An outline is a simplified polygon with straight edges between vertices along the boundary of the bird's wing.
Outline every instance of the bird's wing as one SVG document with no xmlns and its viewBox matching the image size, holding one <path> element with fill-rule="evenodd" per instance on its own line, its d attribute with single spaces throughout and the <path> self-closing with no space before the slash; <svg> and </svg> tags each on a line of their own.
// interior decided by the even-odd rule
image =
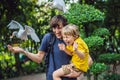
<svg viewBox="0 0 120 80">
<path fill-rule="evenodd" d="M 6 26 L 10 28 L 8 29 L 23 29 L 22 25 L 16 21 L 15 20 L 11 20 L 11 22 Z"/>
<path fill-rule="evenodd" d="M 57 5 L 62 7 L 63 12 L 66 13 L 67 11 L 66 6 L 64 0 L 53 0 L 53 2 L 57 4 Z"/>
<path fill-rule="evenodd" d="M 65 4 L 64 0 L 54 0 L 52 1 L 60 4 L 60 5 L 65 6 Z"/>
<path fill-rule="evenodd" d="M 40 42 L 39 38 L 35 32 L 35 31 L 32 27 L 25 25 L 25 31 L 27 31 L 28 35 L 30 35 L 32 39 L 36 42 Z"/>
</svg>

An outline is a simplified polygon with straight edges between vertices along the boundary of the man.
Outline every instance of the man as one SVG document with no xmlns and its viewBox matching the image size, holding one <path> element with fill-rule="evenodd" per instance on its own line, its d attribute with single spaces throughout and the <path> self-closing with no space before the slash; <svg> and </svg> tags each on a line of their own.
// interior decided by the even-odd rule
<svg viewBox="0 0 120 80">
<path fill-rule="evenodd" d="M 52 76 L 53 72 L 54 71 L 62 66 L 62 65 L 70 63 L 69 62 L 71 57 L 64 52 L 62 50 L 61 52 L 58 46 L 59 43 L 64 43 L 62 39 L 62 36 L 61 31 L 64 26 L 67 25 L 67 21 L 65 17 L 61 15 L 56 15 L 58 16 L 54 16 L 51 20 L 50 23 L 50 27 L 51 27 L 53 32 L 55 36 L 55 41 L 53 45 L 53 49 L 54 57 L 51 53 L 47 53 L 50 54 L 49 57 L 49 61 L 48 63 L 50 64 L 46 64 L 49 66 L 46 73 L 47 74 L 46 79 L 47 80 L 53 80 Z M 38 52 L 39 53 L 35 54 L 28 52 L 23 49 L 19 47 L 13 47 L 10 45 L 8 45 L 8 49 L 12 52 L 15 53 L 22 53 L 32 60 L 33 61 L 39 63 L 41 63 L 45 55 L 48 51 L 48 48 L 51 34 L 49 33 L 47 33 L 43 38 Z M 69 78 L 67 78 L 63 77 L 62 80 L 76 80 L 76 78 L 70 78 L 76 76 L 76 75 L 73 71 L 73 74 L 72 74 L 68 76 Z M 77 74 L 77 76 L 78 75 L 80 74 Z"/>
</svg>

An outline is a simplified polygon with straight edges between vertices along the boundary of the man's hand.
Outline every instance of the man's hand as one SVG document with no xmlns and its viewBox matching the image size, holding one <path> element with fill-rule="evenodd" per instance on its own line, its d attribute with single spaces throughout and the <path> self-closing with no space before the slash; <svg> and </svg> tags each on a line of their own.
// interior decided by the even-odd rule
<svg viewBox="0 0 120 80">
<path fill-rule="evenodd" d="M 14 53 L 17 53 L 25 51 L 21 48 L 19 47 L 13 47 L 10 45 L 6 46 L 8 47 L 8 50 Z"/>
</svg>

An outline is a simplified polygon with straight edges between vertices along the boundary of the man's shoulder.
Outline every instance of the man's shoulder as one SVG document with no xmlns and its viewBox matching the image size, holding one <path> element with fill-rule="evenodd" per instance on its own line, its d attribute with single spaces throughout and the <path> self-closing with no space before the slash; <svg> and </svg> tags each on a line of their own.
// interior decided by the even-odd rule
<svg viewBox="0 0 120 80">
<path fill-rule="evenodd" d="M 51 36 L 51 33 L 46 33 L 43 38 L 44 39 L 45 39 L 49 40 Z"/>
<path fill-rule="evenodd" d="M 52 33 L 48 33 L 44 35 L 44 40 L 48 41 L 46 42 L 52 44 L 52 42 L 53 44 L 56 38 L 54 34 Z"/>
<path fill-rule="evenodd" d="M 45 36 L 48 37 L 55 36 L 53 32 L 49 32 L 51 33 L 46 33 Z"/>
<path fill-rule="evenodd" d="M 46 33 L 44 36 L 48 37 L 52 34 L 49 33 Z"/>
</svg>

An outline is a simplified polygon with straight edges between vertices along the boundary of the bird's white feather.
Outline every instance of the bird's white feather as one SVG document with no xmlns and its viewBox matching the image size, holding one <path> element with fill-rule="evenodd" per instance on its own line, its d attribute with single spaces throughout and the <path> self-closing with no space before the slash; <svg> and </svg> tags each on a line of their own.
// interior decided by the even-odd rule
<svg viewBox="0 0 120 80">
<path fill-rule="evenodd" d="M 67 13 L 68 12 L 66 8 L 66 6 L 64 0 L 54 0 L 51 2 L 49 2 L 45 5 L 52 7 L 50 8 L 55 8 L 64 12 L 65 13 Z"/>
<path fill-rule="evenodd" d="M 28 38 L 26 30 L 22 31 L 20 31 L 21 33 L 18 32 L 18 37 L 22 40 L 28 40 Z"/>
<path fill-rule="evenodd" d="M 37 33 L 33 33 L 32 32 L 31 37 L 35 42 L 40 42 L 40 41 L 37 35 L 35 34 Z"/>
<path fill-rule="evenodd" d="M 6 26 L 10 29 L 23 29 L 23 26 L 21 24 L 14 20 L 10 20 L 12 21 Z"/>
<path fill-rule="evenodd" d="M 19 29 L 19 31 L 14 31 L 12 36 L 16 36 L 16 37 L 21 39 L 22 40 L 27 40 L 28 39 L 28 35 L 30 35 L 32 39 L 36 42 L 40 42 L 40 41 L 36 33 L 35 32 L 35 31 L 32 27 L 25 25 L 25 29 L 23 28 L 21 24 L 16 21 L 12 20 L 8 25 L 7 27 L 9 27 L 9 29 Z M 14 33 L 15 33 L 15 34 L 14 35 Z"/>
<path fill-rule="evenodd" d="M 36 33 L 35 32 L 35 31 L 32 27 L 25 25 L 25 30 L 26 30 L 28 35 L 30 35 L 32 39 L 36 42 L 40 42 L 40 41 Z"/>
<path fill-rule="evenodd" d="M 53 2 L 59 5 L 63 8 L 65 8 L 65 2 L 62 0 L 53 0 Z"/>
</svg>

